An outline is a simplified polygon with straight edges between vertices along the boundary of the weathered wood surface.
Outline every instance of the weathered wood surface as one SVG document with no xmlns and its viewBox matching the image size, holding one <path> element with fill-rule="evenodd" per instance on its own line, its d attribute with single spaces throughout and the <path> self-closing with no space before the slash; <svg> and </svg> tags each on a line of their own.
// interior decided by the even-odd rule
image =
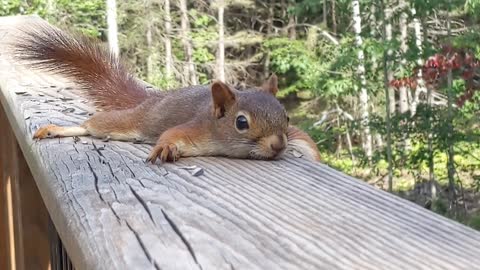
<svg viewBox="0 0 480 270">
<path fill-rule="evenodd" d="M 72 138 L 56 139 L 32 142 L 31 134 L 38 126 L 50 123 L 61 125 L 77 124 L 85 119 L 92 108 L 75 94 L 65 80 L 28 71 L 15 65 L 3 48 L 0 57 L 0 98 L 53 221 L 77 269 L 391 269 L 478 269 L 480 265 L 480 233 L 338 172 L 326 166 L 291 157 L 276 162 L 237 160 L 218 158 L 188 158 L 175 164 L 161 165 L 147 165 L 143 161 L 151 147 L 145 145 L 117 142 L 104 142 L 87 137 L 76 143 Z M 6 42 L 18 25 L 34 18 L 0 18 L 0 42 Z M 195 176 L 181 167 L 196 166 L 204 169 L 204 175 Z"/>
</svg>

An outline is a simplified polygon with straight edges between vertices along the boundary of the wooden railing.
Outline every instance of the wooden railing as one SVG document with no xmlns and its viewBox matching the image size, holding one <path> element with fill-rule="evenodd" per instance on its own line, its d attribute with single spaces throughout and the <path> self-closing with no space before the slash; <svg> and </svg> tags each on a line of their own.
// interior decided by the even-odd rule
<svg viewBox="0 0 480 270">
<path fill-rule="evenodd" d="M 32 141 L 32 133 L 38 126 L 50 123 L 61 125 L 77 124 L 86 119 L 93 109 L 76 94 L 75 86 L 63 79 L 30 71 L 13 63 L 5 46 L 20 24 L 27 24 L 40 19 L 33 17 L 0 18 L 0 99 L 2 107 L 0 114 L 0 173 L 0 269 L 86 269 L 374 269 L 480 269 L 480 233 L 320 164 L 289 156 L 280 161 L 257 161 L 216 158 L 185 158 L 174 164 L 152 165 L 143 162 L 150 148 L 146 145 L 118 142 L 104 142 L 88 137 L 76 141 L 71 138 Z M 203 174 L 192 173 L 192 167 L 203 169 Z"/>
</svg>

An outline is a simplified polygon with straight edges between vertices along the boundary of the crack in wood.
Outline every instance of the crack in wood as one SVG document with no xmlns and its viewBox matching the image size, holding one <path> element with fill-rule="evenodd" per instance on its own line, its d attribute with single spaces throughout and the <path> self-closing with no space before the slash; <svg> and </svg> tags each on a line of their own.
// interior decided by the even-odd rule
<svg viewBox="0 0 480 270">
<path fill-rule="evenodd" d="M 135 231 L 129 223 L 127 220 L 126 223 L 127 226 L 134 235 L 136 239 L 144 253 L 147 258 L 157 270 L 161 270 L 161 269 L 157 263 L 152 257 L 148 251 L 145 245 L 141 239 L 139 234 Z"/>
<path fill-rule="evenodd" d="M 125 160 L 123 156 L 120 155 L 120 157 L 124 163 L 126 167 L 130 172 L 132 176 L 132 178 L 136 178 L 136 175 L 135 174 L 128 164 Z"/>
<path fill-rule="evenodd" d="M 104 163 L 105 164 L 109 167 L 109 170 L 112 176 L 116 179 L 118 183 L 122 183 L 121 182 L 118 177 L 117 177 L 113 171 L 112 167 L 111 166 L 110 161 L 109 163 L 106 159 Z"/>
<path fill-rule="evenodd" d="M 101 152 L 101 149 L 98 148 L 94 142 L 92 142 L 93 148 L 100 156 L 104 158 L 104 156 Z"/>
<path fill-rule="evenodd" d="M 149 208 L 147 204 L 143 198 L 134 190 L 132 186 L 129 185 L 129 187 L 131 191 L 135 197 L 139 202 L 145 210 L 153 223 L 153 224 L 157 225 Z"/>
<path fill-rule="evenodd" d="M 197 265 L 198 265 L 199 269 L 203 269 L 202 268 L 197 259 L 194 251 L 191 245 L 183 234 L 180 230 L 179 228 L 167 214 L 162 208 L 161 211 L 164 217 L 167 221 L 173 230 L 179 237 L 185 245 L 190 254 Z"/>
<path fill-rule="evenodd" d="M 106 203 L 101 193 L 100 192 L 98 185 L 98 177 L 94 170 L 93 169 L 89 161 L 88 160 L 87 164 L 94 177 L 94 181 L 95 189 L 99 196 L 102 201 L 102 202 Z"/>
<path fill-rule="evenodd" d="M 116 218 L 119 224 L 121 224 L 122 219 L 114 209 L 112 206 L 112 203 L 108 203 L 108 205 L 110 209 Z"/>
</svg>

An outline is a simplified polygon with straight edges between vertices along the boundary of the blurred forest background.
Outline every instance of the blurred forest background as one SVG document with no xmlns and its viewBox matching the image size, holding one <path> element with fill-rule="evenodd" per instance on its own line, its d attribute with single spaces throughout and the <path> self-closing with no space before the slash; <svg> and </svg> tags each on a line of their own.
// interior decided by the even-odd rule
<svg viewBox="0 0 480 270">
<path fill-rule="evenodd" d="M 216 77 L 240 88 L 260 84 L 272 72 L 281 77 L 279 96 L 289 111 L 291 121 L 308 132 L 318 144 L 324 163 L 470 226 L 480 230 L 480 144 L 479 137 L 480 95 L 476 90 L 480 88 L 480 0 L 385 0 L 381 1 L 311 0 L 121 0 L 0 0 L 0 15 L 37 14 L 57 26 L 78 30 L 109 43 L 112 50 L 119 53 L 139 77 L 163 89 L 193 84 L 205 84 Z"/>
</svg>

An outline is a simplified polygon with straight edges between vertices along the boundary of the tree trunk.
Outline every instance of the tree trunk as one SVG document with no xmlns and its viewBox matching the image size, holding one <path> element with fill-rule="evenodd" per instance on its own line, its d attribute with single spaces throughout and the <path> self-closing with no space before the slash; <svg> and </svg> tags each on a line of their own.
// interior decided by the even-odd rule
<svg viewBox="0 0 480 270">
<path fill-rule="evenodd" d="M 419 54 L 417 61 L 417 66 L 422 67 L 423 65 L 423 41 L 421 29 L 421 25 L 420 21 L 417 16 L 415 8 L 412 8 L 411 11 L 413 17 L 415 34 L 415 41 Z M 417 74 L 417 87 L 413 96 L 412 101 L 410 105 L 410 111 L 412 116 L 416 114 L 416 111 L 419 97 L 421 92 L 425 93 L 427 92 L 423 78 L 422 70 L 423 69 L 419 68 Z"/>
<path fill-rule="evenodd" d="M 355 158 L 353 150 L 351 138 L 350 133 L 348 127 L 346 130 L 346 139 L 348 148 L 351 158 L 353 166 L 355 166 Z"/>
<path fill-rule="evenodd" d="M 407 63 L 405 56 L 405 53 L 406 55 L 408 49 L 407 42 L 408 35 L 407 30 L 407 14 L 403 11 L 400 16 L 399 22 L 400 32 L 400 42 L 401 60 L 401 64 L 404 68 L 405 67 Z M 399 89 L 399 113 L 403 113 L 407 112 L 409 108 L 408 104 L 407 87 L 402 85 Z M 403 5 L 404 1 L 405 0 L 401 0 L 399 5 Z"/>
<path fill-rule="evenodd" d="M 288 27 L 289 37 L 291 40 L 295 40 L 296 38 L 296 16 L 292 14 L 289 15 L 289 20 Z"/>
<path fill-rule="evenodd" d="M 390 82 L 392 82 L 394 78 L 393 72 L 391 67 L 391 58 L 393 54 L 392 49 L 388 49 L 386 57 L 387 57 L 386 62 L 384 66 L 386 74 L 387 83 L 386 88 L 387 86 L 387 93 L 388 99 L 387 101 L 389 114 L 392 115 L 395 113 L 396 109 L 395 91 L 393 87 L 390 86 Z M 384 24 L 385 38 L 387 43 L 390 44 L 392 40 L 392 36 L 391 11 L 389 8 L 384 8 Z"/>
<path fill-rule="evenodd" d="M 190 25 L 188 16 L 187 11 L 187 0 L 179 0 L 179 7 L 181 14 L 181 31 L 182 41 L 184 48 L 185 54 L 185 58 L 186 62 L 184 66 L 184 75 L 188 84 L 197 85 L 198 83 L 195 68 L 193 61 L 193 52 L 192 43 L 190 37 Z"/>
<path fill-rule="evenodd" d="M 219 38 L 218 42 L 217 63 L 217 78 L 221 81 L 225 82 L 225 63 L 224 30 L 224 17 L 225 1 L 223 0 L 217 0 L 218 4 L 218 32 Z"/>
<path fill-rule="evenodd" d="M 372 38 L 376 39 L 377 35 L 376 28 L 377 21 L 376 14 L 376 3 L 372 3 L 374 4 L 371 4 L 371 8 L 370 13 L 371 11 L 370 28 L 370 38 Z M 378 62 L 375 54 L 373 54 L 369 57 L 371 57 L 372 65 L 372 70 L 375 71 L 378 67 Z"/>
<path fill-rule="evenodd" d="M 386 125 L 387 135 L 386 150 L 387 154 L 388 170 L 388 191 L 391 192 L 393 191 L 393 169 L 392 153 L 391 124 L 391 115 L 395 110 L 395 101 L 393 88 L 390 85 L 390 83 L 393 78 L 393 73 L 391 70 L 390 59 L 393 53 L 391 49 L 388 49 L 384 54 L 383 59 L 383 63 L 384 83 L 386 98 Z M 382 9 L 384 14 L 383 19 L 383 35 L 387 44 L 391 42 L 392 38 L 391 19 L 391 10 L 385 7 L 384 0 L 381 1 Z"/>
<path fill-rule="evenodd" d="M 118 31 L 117 26 L 117 20 L 116 1 L 114 0 L 107 0 L 107 19 L 108 35 L 108 39 L 109 45 L 111 52 L 115 54 L 115 55 L 119 55 Z"/>
<path fill-rule="evenodd" d="M 427 87 L 427 100 L 428 108 L 427 125 L 430 129 L 428 132 L 428 149 L 429 157 L 428 155 L 429 173 L 429 180 L 431 189 L 431 193 L 432 201 L 435 201 L 437 198 L 437 188 L 435 184 L 434 163 L 433 139 L 433 133 L 431 128 L 431 124 L 433 120 L 432 113 L 431 108 L 432 110 L 432 104 L 433 100 L 432 95 L 432 91 L 431 87 Z M 426 35 L 427 37 L 427 29 L 422 19 L 422 27 L 424 35 L 423 40 L 425 43 L 427 40 Z"/>
<path fill-rule="evenodd" d="M 337 34 L 337 30 L 336 13 L 336 0 L 332 0 L 331 2 L 332 16 L 332 30 L 335 35 Z"/>
<path fill-rule="evenodd" d="M 323 0 L 323 25 L 325 28 L 326 30 L 327 28 L 327 0 Z"/>
<path fill-rule="evenodd" d="M 363 43 L 361 35 L 361 24 L 360 7 L 359 0 L 352 1 L 353 11 L 354 28 L 356 37 L 356 45 L 358 48 L 358 58 L 359 64 L 357 70 L 360 81 L 360 96 L 359 94 L 361 120 L 362 124 L 362 133 L 363 147 L 365 154 L 370 162 L 372 155 L 372 137 L 370 133 L 369 122 L 369 112 L 368 99 L 369 101 L 368 93 L 366 87 L 366 82 L 364 62 L 364 53 L 361 48 Z"/>
<path fill-rule="evenodd" d="M 171 33 L 172 25 L 171 27 L 170 5 L 170 0 L 164 0 L 164 4 L 165 24 L 165 32 L 164 36 L 165 52 L 165 75 L 167 79 L 167 80 L 172 78 L 173 65 L 172 48 L 171 41 L 170 36 L 171 38 Z"/>
<path fill-rule="evenodd" d="M 336 0 L 332 0 L 332 8 L 331 6 L 332 12 L 332 31 L 335 36 L 337 33 L 337 11 L 335 6 L 336 2 Z"/>
<path fill-rule="evenodd" d="M 447 64 L 447 70 L 448 74 L 447 78 L 448 90 L 447 88 L 448 104 L 448 122 L 447 120 L 448 128 L 447 142 L 448 144 L 448 151 L 447 168 L 449 187 L 449 207 L 453 212 L 455 217 L 457 213 L 456 187 L 455 182 L 454 148 L 453 131 L 454 133 L 453 120 L 453 102 L 452 83 L 453 85 L 452 71 L 451 67 Z M 451 38 L 451 27 L 450 8 L 447 14 L 447 38 Z M 450 52 L 446 56 L 449 60 L 452 56 Z M 447 4 L 451 4 L 451 1 L 449 0 Z"/>
<path fill-rule="evenodd" d="M 275 0 L 270 0 L 268 5 L 268 11 L 267 30 L 267 38 L 270 38 L 272 33 L 274 16 L 274 12 Z M 270 63 L 270 52 L 268 51 L 267 50 L 264 65 L 264 77 L 267 78 L 270 76 L 270 71 L 269 67 Z"/>
<path fill-rule="evenodd" d="M 403 11 L 400 16 L 399 22 L 400 32 L 400 46 L 401 58 L 400 65 L 405 68 L 407 64 L 406 55 L 408 48 L 407 41 L 408 37 L 407 28 L 407 23 L 408 15 Z M 407 86 L 403 85 L 399 87 L 399 111 L 401 114 L 406 113 L 409 109 L 408 94 L 408 90 Z M 408 134 L 404 133 L 402 136 L 403 145 L 405 152 L 408 152 L 410 149 L 410 142 L 408 138 Z M 403 0 L 399 1 L 399 3 L 401 6 L 405 5 L 405 1 Z M 404 155 L 406 153 L 401 153 Z"/>
<path fill-rule="evenodd" d="M 146 7 L 145 13 L 147 14 L 146 31 L 146 38 L 148 54 L 147 59 L 147 78 L 149 82 L 152 82 L 153 76 L 153 55 L 152 34 L 152 24 L 151 11 L 150 13 L 151 7 L 151 2 L 152 1 L 148 0 L 145 3 L 145 9 Z"/>
</svg>

